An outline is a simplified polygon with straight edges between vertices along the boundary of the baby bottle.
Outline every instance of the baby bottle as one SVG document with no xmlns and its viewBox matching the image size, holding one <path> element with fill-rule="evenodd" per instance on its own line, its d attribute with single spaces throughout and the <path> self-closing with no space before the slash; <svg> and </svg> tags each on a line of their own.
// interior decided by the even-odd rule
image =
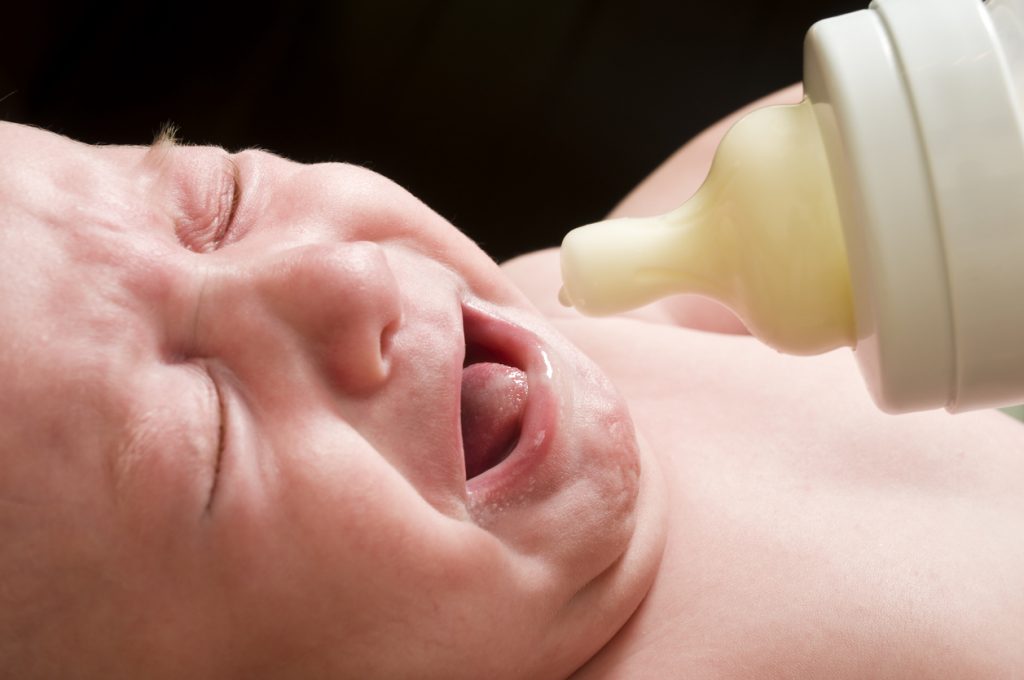
<svg viewBox="0 0 1024 680">
<path fill-rule="evenodd" d="M 562 243 L 563 301 L 592 316 L 623 311 L 673 293 L 692 292 L 715 298 L 734 310 L 754 335 L 783 353 L 812 354 L 843 346 L 853 347 L 870 392 L 882 410 L 898 412 L 944 407 L 952 411 L 1024 402 L 1024 150 L 1019 93 L 1024 85 L 1024 0 L 875 0 L 868 9 L 817 22 L 805 38 L 803 103 L 761 109 L 740 120 L 721 141 L 708 177 L 698 192 L 677 210 L 656 218 L 611 220 L 572 230 Z"/>
</svg>

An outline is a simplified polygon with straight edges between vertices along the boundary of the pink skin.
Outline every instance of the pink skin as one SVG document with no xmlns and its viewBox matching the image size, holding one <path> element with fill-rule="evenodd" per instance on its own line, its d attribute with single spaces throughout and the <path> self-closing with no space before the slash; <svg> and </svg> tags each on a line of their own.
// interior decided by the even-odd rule
<svg viewBox="0 0 1024 680">
<path fill-rule="evenodd" d="M 637 428 L 659 460 L 669 500 L 667 543 L 655 582 L 634 617 L 572 680 L 635 678 L 819 678 L 859 680 L 866 678 L 1007 678 L 1020 676 L 1024 665 L 1024 430 L 1020 423 L 994 411 L 951 415 L 941 412 L 887 416 L 870 401 L 852 356 L 846 350 L 799 358 L 780 355 L 745 335 L 731 313 L 696 296 L 679 296 L 613 319 L 587 319 L 557 303 L 559 253 L 541 250 L 503 264 L 503 269 L 611 378 L 628 401 Z M 736 114 L 702 133 L 670 158 L 615 209 L 616 215 L 651 215 L 671 209 L 692 194 L 707 172 L 714 149 Z M 800 101 L 799 87 L 787 89 L 750 106 Z"/>
<path fill-rule="evenodd" d="M 86 677 L 563 677 L 595 653 L 633 612 L 651 582 L 662 550 L 664 507 L 652 461 L 637 445 L 624 403 L 599 371 L 551 328 L 476 246 L 402 189 L 367 170 L 339 164 L 304 166 L 255 150 L 228 156 L 222 149 L 195 147 L 91 147 L 36 129 L 0 123 L 0 376 L 0 526 L 5 537 L 0 551 L 0 663 L 28 678 L 75 666 Z M 466 484 L 457 411 L 466 331 L 528 373 L 530 385 L 522 442 L 509 459 Z"/>
</svg>

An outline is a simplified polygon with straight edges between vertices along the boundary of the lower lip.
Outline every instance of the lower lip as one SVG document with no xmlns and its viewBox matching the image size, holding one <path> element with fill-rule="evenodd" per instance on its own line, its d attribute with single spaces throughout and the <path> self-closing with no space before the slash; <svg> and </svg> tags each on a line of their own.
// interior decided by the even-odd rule
<svg viewBox="0 0 1024 680">
<path fill-rule="evenodd" d="M 473 306 L 464 305 L 463 313 L 465 318 L 472 319 L 477 336 L 483 338 L 488 345 L 499 347 L 507 354 L 526 372 L 528 383 L 527 401 L 518 442 L 512 452 L 496 466 L 466 482 L 470 505 L 490 504 L 507 499 L 512 495 L 522 495 L 525 487 L 531 483 L 541 462 L 548 457 L 556 431 L 558 409 L 554 385 L 554 371 L 550 355 L 539 338 L 525 329 Z"/>
</svg>

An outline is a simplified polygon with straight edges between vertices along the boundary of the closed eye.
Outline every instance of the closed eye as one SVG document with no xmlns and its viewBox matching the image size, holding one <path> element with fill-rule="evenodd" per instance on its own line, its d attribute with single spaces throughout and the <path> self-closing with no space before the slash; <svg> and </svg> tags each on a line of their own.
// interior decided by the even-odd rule
<svg viewBox="0 0 1024 680">
<path fill-rule="evenodd" d="M 214 248 L 219 247 L 224 241 L 229 233 L 235 218 L 242 194 L 241 174 L 238 165 L 229 155 L 225 157 L 228 168 L 230 180 L 230 199 L 227 203 L 226 215 L 218 216 L 219 222 L 212 244 Z"/>
<path fill-rule="evenodd" d="M 242 197 L 242 182 L 240 168 L 231 156 L 222 151 L 212 159 L 209 152 L 197 153 L 195 167 L 183 172 L 173 190 L 180 215 L 175 221 L 175 230 L 179 241 L 185 248 L 198 253 L 208 253 L 216 250 L 231 240 L 234 222 Z"/>
<path fill-rule="evenodd" d="M 220 481 L 221 465 L 226 447 L 227 431 L 227 412 L 226 401 L 222 392 L 220 384 L 213 374 L 206 362 L 203 362 L 203 367 L 212 387 L 216 399 L 217 415 L 217 432 L 215 453 L 213 463 L 213 478 L 204 511 L 207 515 L 211 512 Z"/>
<path fill-rule="evenodd" d="M 222 159 L 223 167 L 222 173 L 224 178 L 211 229 L 195 249 L 201 252 L 207 252 L 218 249 L 228 238 L 240 203 L 242 189 L 240 169 L 235 161 L 228 155 L 224 155 Z"/>
</svg>

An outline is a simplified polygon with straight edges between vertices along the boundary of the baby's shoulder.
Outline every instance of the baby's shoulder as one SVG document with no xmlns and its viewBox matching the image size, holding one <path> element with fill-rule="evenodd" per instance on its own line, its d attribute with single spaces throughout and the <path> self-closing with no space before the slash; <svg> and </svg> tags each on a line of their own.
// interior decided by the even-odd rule
<svg viewBox="0 0 1024 680">
<path fill-rule="evenodd" d="M 849 350 L 816 357 L 795 358 L 777 354 L 748 337 L 728 336 L 620 319 L 599 320 L 556 320 L 556 325 L 607 371 L 627 399 L 638 430 L 658 455 L 672 502 L 668 549 L 657 584 L 633 625 L 630 640 L 643 643 L 641 652 L 624 641 L 592 666 L 620 677 L 651 677 L 688 667 L 696 674 L 713 667 L 717 677 L 782 677 L 784 668 L 805 667 L 807 677 L 871 677 L 884 667 L 890 677 L 1002 677 L 999 672 L 1024 662 L 1019 634 L 1024 628 L 1024 595 L 1020 588 L 1024 553 L 1024 426 L 997 412 L 886 415 L 873 405 Z"/>
</svg>

